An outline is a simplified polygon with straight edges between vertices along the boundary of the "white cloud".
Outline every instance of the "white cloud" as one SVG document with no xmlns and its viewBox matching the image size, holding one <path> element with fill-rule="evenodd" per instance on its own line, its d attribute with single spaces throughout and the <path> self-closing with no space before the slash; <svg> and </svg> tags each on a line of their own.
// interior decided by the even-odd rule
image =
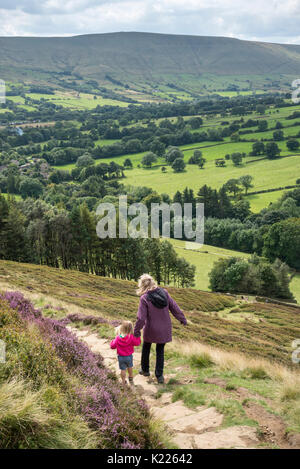
<svg viewBox="0 0 300 469">
<path fill-rule="evenodd" d="M 227 36 L 232 36 L 244 39 L 295 43 L 299 42 L 300 0 L 270 0 L 266 3 L 259 0 L 209 0 L 142 0 L 63 0 L 0 0 L 0 27 L 1 35 L 51 35 L 66 35 L 111 32 L 123 30 L 138 31 L 148 31 L 164 33 Z"/>
</svg>

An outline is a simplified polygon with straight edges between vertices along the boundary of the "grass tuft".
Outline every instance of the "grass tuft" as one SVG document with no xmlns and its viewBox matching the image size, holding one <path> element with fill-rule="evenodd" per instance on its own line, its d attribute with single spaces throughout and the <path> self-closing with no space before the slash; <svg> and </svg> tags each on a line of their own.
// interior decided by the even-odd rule
<svg viewBox="0 0 300 469">
<path fill-rule="evenodd" d="M 269 377 L 267 373 L 263 367 L 261 366 L 257 366 L 259 367 L 250 367 L 250 368 L 245 370 L 246 374 L 249 374 L 250 378 L 253 379 L 261 379 L 259 380 L 269 379 Z"/>
<path fill-rule="evenodd" d="M 200 406 L 205 405 L 206 401 L 205 395 L 204 395 L 203 391 L 196 388 L 197 387 L 191 387 L 184 386 L 177 388 L 174 392 L 172 398 L 172 402 L 175 402 L 179 400 L 182 400 L 187 407 L 194 408 Z"/>
<path fill-rule="evenodd" d="M 207 353 L 203 353 L 198 355 L 196 354 L 192 354 L 189 358 L 189 362 L 191 366 L 198 368 L 208 368 L 214 365 L 214 363 L 209 354 Z"/>
</svg>

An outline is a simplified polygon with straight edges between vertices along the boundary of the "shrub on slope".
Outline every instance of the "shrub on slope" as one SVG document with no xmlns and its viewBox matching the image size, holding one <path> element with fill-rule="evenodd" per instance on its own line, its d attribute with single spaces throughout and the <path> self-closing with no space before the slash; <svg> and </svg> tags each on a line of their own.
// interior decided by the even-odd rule
<svg viewBox="0 0 300 469">
<path fill-rule="evenodd" d="M 0 297 L 0 337 L 6 344 L 7 350 L 6 363 L 0 365 L 0 448 L 153 448 L 161 446 L 158 436 L 150 430 L 150 416 L 144 402 L 136 401 L 131 393 L 124 393 L 116 383 L 116 377 L 104 367 L 102 357 L 93 353 L 59 322 L 42 316 L 41 312 L 37 310 L 19 292 L 8 292 Z"/>
</svg>

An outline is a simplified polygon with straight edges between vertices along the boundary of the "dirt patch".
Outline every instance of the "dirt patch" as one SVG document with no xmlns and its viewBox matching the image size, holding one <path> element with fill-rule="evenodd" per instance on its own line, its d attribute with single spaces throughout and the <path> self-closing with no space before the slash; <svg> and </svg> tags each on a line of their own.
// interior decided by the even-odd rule
<svg viewBox="0 0 300 469">
<path fill-rule="evenodd" d="M 227 383 L 225 380 L 218 378 L 205 378 L 204 381 L 204 383 L 209 384 L 213 384 L 221 387 L 224 388 L 226 387 Z"/>
<path fill-rule="evenodd" d="M 239 387 L 231 391 L 242 404 L 248 418 L 256 421 L 259 425 L 260 436 L 263 441 L 277 446 L 282 449 L 300 448 L 300 435 L 298 434 L 287 436 L 286 431 L 286 425 L 280 417 L 270 413 L 262 406 L 254 402 L 249 401 L 243 402 L 248 399 L 263 399 L 260 395 L 251 392 L 247 389 L 243 387 Z M 218 378 L 205 378 L 204 383 L 213 384 L 225 389 L 227 385 L 225 380 Z M 271 403 L 270 399 L 264 398 L 267 404 Z"/>
<path fill-rule="evenodd" d="M 291 448 L 295 449 L 299 449 L 300 447 L 300 434 L 290 434 L 292 435 L 287 435 L 287 440 L 290 445 Z"/>
<path fill-rule="evenodd" d="M 258 422 L 263 441 L 276 445 L 282 449 L 288 449 L 295 448 L 295 445 L 292 445 L 288 440 L 286 434 L 286 426 L 282 419 L 279 417 L 270 413 L 260 405 L 253 402 L 248 402 L 244 407 L 245 412 L 248 417 Z"/>
</svg>

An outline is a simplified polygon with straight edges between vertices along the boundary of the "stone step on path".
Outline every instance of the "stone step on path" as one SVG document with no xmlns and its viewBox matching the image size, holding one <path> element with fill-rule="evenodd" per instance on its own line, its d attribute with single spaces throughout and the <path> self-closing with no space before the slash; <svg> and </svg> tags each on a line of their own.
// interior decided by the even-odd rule
<svg viewBox="0 0 300 469">
<path fill-rule="evenodd" d="M 233 426 L 217 431 L 209 431 L 198 434 L 194 433 L 190 434 L 178 432 L 173 439 L 176 444 L 182 449 L 255 449 L 259 441 L 257 437 L 256 430 L 254 427 L 244 426 Z"/>
<path fill-rule="evenodd" d="M 195 409 L 191 409 L 185 406 L 183 401 L 172 402 L 172 393 L 163 393 L 161 397 L 157 398 L 156 397 L 159 386 L 151 377 L 145 377 L 141 375 L 135 375 L 134 381 L 133 391 L 143 398 L 147 403 L 153 416 L 163 422 L 171 434 L 174 442 L 180 449 L 206 449 L 255 448 L 259 442 L 255 427 L 241 426 L 237 426 L 220 429 L 223 421 L 223 415 L 218 412 L 214 407 L 208 407 L 202 406 Z M 101 338 L 95 333 L 91 333 L 87 330 L 81 330 L 68 326 L 69 330 L 76 334 L 76 336 L 87 344 L 93 352 L 101 354 L 104 360 L 104 364 L 115 372 L 119 378 L 119 370 L 116 355 L 116 351 L 109 348 L 110 340 Z M 140 363 L 141 352 L 136 351 L 134 355 L 134 364 Z"/>
</svg>

